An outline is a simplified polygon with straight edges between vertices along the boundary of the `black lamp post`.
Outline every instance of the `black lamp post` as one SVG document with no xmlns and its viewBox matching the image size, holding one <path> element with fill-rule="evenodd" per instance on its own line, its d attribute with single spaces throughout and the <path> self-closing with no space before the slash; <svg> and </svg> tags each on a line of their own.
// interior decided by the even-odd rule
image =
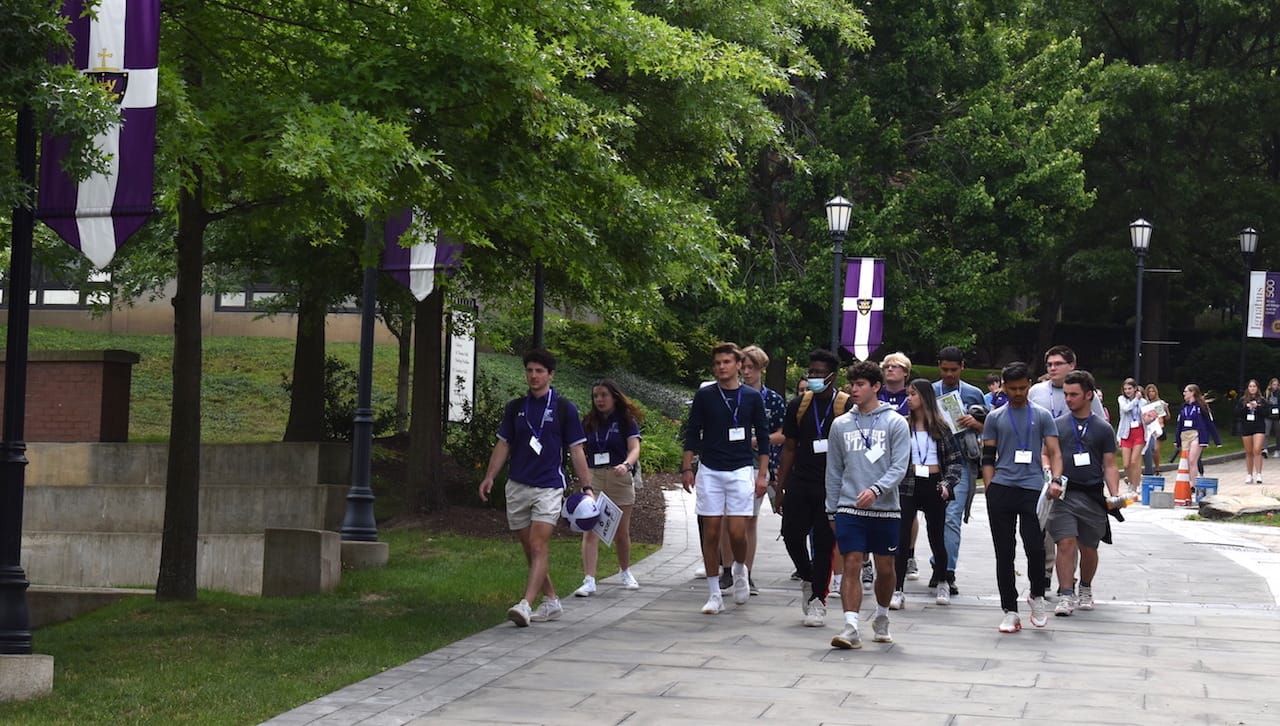
<svg viewBox="0 0 1280 726">
<path fill-rule="evenodd" d="M 1143 290 L 1145 256 L 1149 248 L 1152 225 L 1144 219 L 1140 218 L 1129 224 L 1132 246 L 1137 258 L 1136 299 L 1136 307 L 1134 331 L 1134 352 L 1133 377 L 1135 381 L 1141 381 Z"/>
<path fill-rule="evenodd" d="M 0 655 L 29 655 L 33 653 L 26 594 L 29 585 L 20 561 L 26 458 L 26 447 L 24 429 L 28 352 L 30 276 L 34 222 L 34 195 L 29 193 L 26 203 L 19 203 L 13 211 L 11 234 L 12 244 L 7 294 L 8 314 L 7 325 L 3 441 L 0 450 Z M 17 114 L 16 155 L 19 177 L 30 191 L 35 188 L 35 118 L 31 108 L 23 106 Z"/>
<path fill-rule="evenodd" d="M 374 496 L 371 486 L 371 456 L 373 428 L 373 414 L 371 401 L 377 268 L 377 248 L 380 226 L 366 222 L 366 249 L 362 259 L 368 260 L 363 273 L 361 307 L 360 343 L 358 362 L 357 405 L 353 418 L 351 457 L 351 481 L 347 496 L 347 505 L 340 533 L 342 541 L 377 542 L 377 528 L 373 510 Z"/>
<path fill-rule="evenodd" d="M 1250 276 L 1253 256 L 1257 249 L 1259 233 L 1253 228 L 1247 227 L 1239 232 L 1239 246 L 1244 262 L 1244 305 L 1242 309 L 1242 333 L 1239 368 L 1239 390 L 1242 396 L 1247 384 L 1246 373 L 1246 349 L 1248 337 L 1248 327 L 1250 288 Z"/>
<path fill-rule="evenodd" d="M 829 230 L 834 242 L 833 257 L 833 271 L 830 350 L 839 357 L 840 323 L 842 308 L 842 300 L 841 287 L 844 257 L 843 242 L 847 234 L 853 204 L 841 196 L 837 196 L 825 204 Z"/>
</svg>

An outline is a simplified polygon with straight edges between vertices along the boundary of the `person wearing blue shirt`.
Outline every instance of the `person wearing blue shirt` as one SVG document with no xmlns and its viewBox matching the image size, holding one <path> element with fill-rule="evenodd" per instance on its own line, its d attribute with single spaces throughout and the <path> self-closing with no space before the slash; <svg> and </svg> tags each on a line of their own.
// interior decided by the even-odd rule
<svg viewBox="0 0 1280 726">
<path fill-rule="evenodd" d="M 525 375 L 529 389 L 526 395 L 507 403 L 486 473 L 479 486 L 479 497 L 487 502 L 497 474 L 509 462 L 505 494 L 509 528 L 517 532 L 529 566 L 524 597 L 508 610 L 508 618 L 518 627 L 527 627 L 530 623 L 559 619 L 562 609 L 549 573 L 548 542 L 559 520 L 566 480 L 562 463 L 567 448 L 578 480 L 585 483 L 591 480 L 583 448 L 586 438 L 576 407 L 552 388 L 556 358 L 546 350 L 532 350 L 524 356 Z M 543 600 L 535 613 L 530 605 L 541 591 Z"/>
<path fill-rule="evenodd" d="M 731 568 L 734 601 L 740 605 L 746 603 L 750 596 L 746 535 L 747 521 L 753 514 L 754 498 L 766 493 L 769 464 L 770 431 L 767 427 L 764 399 L 758 391 L 740 383 L 739 376 L 743 355 L 735 343 L 721 343 L 712 350 L 714 384 L 705 386 L 695 393 L 688 412 L 681 470 L 683 487 L 687 493 L 696 490 L 695 513 L 702 518 L 702 550 L 709 596 L 701 612 L 716 615 L 724 610 L 718 572 L 720 532 L 726 518 L 734 562 Z M 699 454 L 699 465 L 695 473 L 692 458 Z M 753 483 L 753 459 L 756 463 Z"/>
<path fill-rule="evenodd" d="M 1017 633 L 1021 628 L 1018 606 L 1017 576 L 1015 571 L 1016 537 L 1020 533 L 1028 565 L 1027 569 L 1031 590 L 1031 623 L 1043 628 L 1048 622 L 1045 595 L 1048 580 L 1043 565 L 1045 557 L 1044 538 L 1036 507 L 1044 484 L 1042 454 L 1048 460 L 1052 478 L 1061 485 L 1062 464 L 1058 441 L 1058 429 L 1049 412 L 1028 400 L 1027 394 L 1031 386 L 1030 373 L 1026 363 L 1013 362 L 1002 369 L 1002 382 L 1009 401 L 1005 406 L 988 415 L 983 434 L 982 466 L 989 523 L 995 553 L 997 582 L 1004 615 L 998 629 L 1003 633 Z"/>
<path fill-rule="evenodd" d="M 976 456 L 976 445 L 965 447 L 964 440 L 967 436 L 974 445 L 974 438 L 982 433 L 984 424 L 975 416 L 968 414 L 971 406 L 984 406 L 983 394 L 977 387 L 961 380 L 961 375 L 965 367 L 963 350 L 955 346 L 948 346 L 941 349 L 937 354 L 940 380 L 933 383 L 934 392 L 938 397 L 957 391 L 967 414 L 957 420 L 958 424 L 968 430 L 955 435 L 955 441 L 963 456 L 960 481 L 954 492 L 955 498 L 947 504 L 945 523 L 945 544 L 948 556 L 946 571 L 951 596 L 960 593 L 955 584 L 955 574 L 960 546 L 962 524 L 967 520 L 974 493 L 975 474 L 978 463 Z M 931 581 L 928 587 L 935 588 L 939 583 Z"/>
</svg>

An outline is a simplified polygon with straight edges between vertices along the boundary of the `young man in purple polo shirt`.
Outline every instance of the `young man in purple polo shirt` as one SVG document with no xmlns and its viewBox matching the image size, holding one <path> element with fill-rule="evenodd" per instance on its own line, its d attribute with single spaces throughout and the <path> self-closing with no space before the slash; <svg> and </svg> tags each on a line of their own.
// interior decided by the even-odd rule
<svg viewBox="0 0 1280 726">
<path fill-rule="evenodd" d="M 585 435 L 577 408 L 568 399 L 562 399 L 551 385 L 556 364 L 555 356 L 544 350 L 533 350 L 524 356 L 525 375 L 529 390 L 526 395 L 507 403 L 486 474 L 479 486 L 479 497 L 486 502 L 499 470 L 510 460 L 505 491 L 509 528 L 518 533 L 529 567 L 524 597 L 508 610 L 508 618 L 518 627 L 527 627 L 529 623 L 559 619 L 563 610 L 549 574 L 548 542 L 559 519 L 566 480 L 562 465 L 565 447 L 569 450 L 574 470 L 580 482 L 590 482 L 590 475 L 584 452 Z M 530 605 L 540 591 L 544 596 L 535 612 Z M 582 489 L 590 493 L 589 485 Z"/>
</svg>

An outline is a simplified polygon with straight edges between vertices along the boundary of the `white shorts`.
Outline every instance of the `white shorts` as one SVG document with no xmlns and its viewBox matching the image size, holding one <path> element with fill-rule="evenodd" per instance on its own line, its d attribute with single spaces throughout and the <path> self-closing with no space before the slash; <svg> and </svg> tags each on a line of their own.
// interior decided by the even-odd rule
<svg viewBox="0 0 1280 726">
<path fill-rule="evenodd" d="M 696 496 L 695 513 L 699 516 L 752 516 L 754 507 L 754 479 L 755 473 L 751 465 L 729 471 L 718 471 L 702 466 L 698 469 L 695 479 L 695 492 Z"/>
</svg>

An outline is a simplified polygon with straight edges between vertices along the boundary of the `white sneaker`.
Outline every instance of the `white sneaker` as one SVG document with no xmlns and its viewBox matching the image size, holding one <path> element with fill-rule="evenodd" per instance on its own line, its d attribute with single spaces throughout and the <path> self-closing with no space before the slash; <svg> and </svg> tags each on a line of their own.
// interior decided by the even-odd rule
<svg viewBox="0 0 1280 726">
<path fill-rule="evenodd" d="M 839 596 L 842 586 L 843 574 L 834 574 L 832 577 L 832 592 Z"/>
<path fill-rule="evenodd" d="M 1078 608 L 1082 610 L 1089 611 L 1094 610 L 1094 599 L 1091 586 L 1087 586 L 1081 585 L 1079 589 L 1078 604 Z"/>
<path fill-rule="evenodd" d="M 518 627 L 527 627 L 530 623 L 532 619 L 532 612 L 529 604 L 527 600 L 523 599 L 511 607 L 507 612 L 508 619 Z"/>
<path fill-rule="evenodd" d="M 1247 474 L 1244 483 L 1247 484 L 1251 484 L 1255 482 L 1254 477 L 1252 474 Z"/>
<path fill-rule="evenodd" d="M 628 569 L 621 572 L 621 580 L 623 588 L 627 590 L 637 590 L 641 587 L 636 579 Z"/>
<path fill-rule="evenodd" d="M 591 576 L 586 576 L 581 586 L 573 592 L 574 597 L 589 597 L 597 592 L 597 588 L 595 578 Z"/>
<path fill-rule="evenodd" d="M 889 619 L 888 615 L 883 614 L 873 618 L 873 641 L 883 643 L 892 643 L 893 639 L 889 631 Z"/>
<path fill-rule="evenodd" d="M 1048 613 L 1046 600 L 1043 596 L 1030 598 L 1031 608 L 1030 620 L 1032 625 L 1038 628 L 1042 628 L 1046 626 L 1048 622 Z"/>
<path fill-rule="evenodd" d="M 936 590 L 936 604 L 944 606 L 948 606 L 950 603 L 950 589 L 949 584 L 945 582 L 938 583 Z"/>
<path fill-rule="evenodd" d="M 1075 598 L 1074 594 L 1059 594 L 1059 598 L 1054 610 L 1054 615 L 1058 617 L 1068 617 L 1073 614 L 1075 607 Z"/>
<path fill-rule="evenodd" d="M 736 604 L 741 605 L 749 602 L 750 590 L 749 575 L 746 566 L 742 564 L 740 572 L 733 572 L 733 599 Z"/>
<path fill-rule="evenodd" d="M 904 608 L 905 598 L 903 591 L 899 590 L 892 594 L 890 603 L 888 607 L 889 610 L 901 610 Z"/>
<path fill-rule="evenodd" d="M 705 565 L 700 565 L 695 568 L 694 577 L 698 579 L 705 579 L 706 575 Z"/>
<path fill-rule="evenodd" d="M 723 599 L 722 595 L 711 595 L 700 611 L 705 614 L 717 614 L 722 612 L 724 608 Z"/>
<path fill-rule="evenodd" d="M 847 649 L 858 649 L 862 648 L 862 641 L 857 627 L 853 625 L 846 623 L 840 633 L 833 637 L 831 641 L 831 646 L 836 648 Z"/>
<path fill-rule="evenodd" d="M 544 597 L 536 610 L 531 614 L 530 619 L 533 622 L 545 622 L 558 620 L 561 616 L 563 611 L 561 603 L 559 599 L 550 599 Z"/>
<path fill-rule="evenodd" d="M 815 599 L 811 601 L 803 620 L 804 627 L 823 627 L 826 614 L 826 605 L 819 599 Z"/>
<path fill-rule="evenodd" d="M 1003 617 L 998 629 L 1002 633 L 1016 633 L 1020 631 L 1022 626 L 1019 615 L 1015 612 L 1006 612 Z"/>
<path fill-rule="evenodd" d="M 1261 473 L 1256 473 L 1254 479 L 1255 479 L 1255 483 L 1260 484 L 1264 483 L 1263 482 L 1263 481 Z"/>
<path fill-rule="evenodd" d="M 812 584 L 807 581 L 803 581 L 801 587 L 802 594 L 801 597 L 801 604 L 802 612 L 805 616 L 809 615 L 811 609 L 810 605 L 812 598 Z"/>
<path fill-rule="evenodd" d="M 919 579 L 919 574 L 917 564 L 915 558 L 909 558 L 907 562 L 907 567 L 905 577 L 908 580 L 914 581 Z"/>
</svg>

